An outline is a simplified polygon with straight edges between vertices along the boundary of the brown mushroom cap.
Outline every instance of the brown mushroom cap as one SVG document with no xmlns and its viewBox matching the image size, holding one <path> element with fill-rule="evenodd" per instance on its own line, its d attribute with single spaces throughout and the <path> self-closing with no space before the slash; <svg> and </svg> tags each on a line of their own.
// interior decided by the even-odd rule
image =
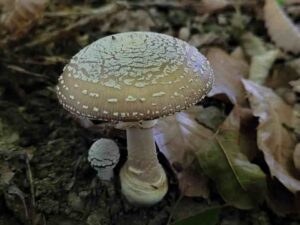
<svg viewBox="0 0 300 225">
<path fill-rule="evenodd" d="M 166 116 L 185 109 L 197 103 L 209 92 L 212 87 L 214 76 L 208 61 L 196 48 L 183 41 L 167 35 L 149 32 L 128 32 L 105 37 L 98 40 L 86 47 L 76 54 L 66 66 L 57 86 L 57 92 L 59 100 L 66 110 L 76 115 L 98 120 L 134 121 L 155 119 L 159 117 Z"/>
</svg>

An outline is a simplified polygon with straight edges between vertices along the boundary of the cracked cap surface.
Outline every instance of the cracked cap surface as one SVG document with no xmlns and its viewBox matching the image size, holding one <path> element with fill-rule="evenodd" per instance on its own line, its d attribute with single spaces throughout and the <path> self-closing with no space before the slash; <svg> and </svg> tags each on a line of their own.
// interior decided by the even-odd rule
<svg viewBox="0 0 300 225">
<path fill-rule="evenodd" d="M 150 120 L 169 115 L 187 108 L 199 102 L 212 88 L 214 77 L 213 72 L 208 61 L 196 48 L 181 40 L 167 35 L 149 32 L 129 32 L 112 35 L 102 38 L 85 47 L 75 55 L 65 67 L 57 85 L 57 94 L 60 102 L 66 110 L 78 116 L 87 117 L 91 119 L 113 121 L 131 121 Z"/>
</svg>

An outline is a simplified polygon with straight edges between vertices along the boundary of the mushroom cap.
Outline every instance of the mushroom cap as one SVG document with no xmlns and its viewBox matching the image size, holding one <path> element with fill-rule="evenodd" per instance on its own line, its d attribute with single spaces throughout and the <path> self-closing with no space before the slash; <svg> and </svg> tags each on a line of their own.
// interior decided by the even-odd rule
<svg viewBox="0 0 300 225">
<path fill-rule="evenodd" d="M 88 156 L 88 160 L 93 168 L 103 169 L 104 168 L 114 168 L 118 162 L 120 157 L 119 148 L 116 143 L 112 140 L 111 139 L 101 138 L 93 143 L 89 150 Z"/>
<path fill-rule="evenodd" d="M 65 109 L 75 115 L 97 120 L 118 121 L 133 121 L 150 120 L 169 115 L 187 108 L 199 102 L 212 88 L 214 77 L 212 69 L 208 61 L 196 48 L 181 40 L 167 35 L 150 32 L 126 32 L 104 37 L 92 43 L 77 53 L 65 67 L 57 85 L 57 92 L 59 100 Z"/>
<path fill-rule="evenodd" d="M 88 155 L 88 160 L 93 168 L 98 172 L 98 175 L 100 179 L 104 180 L 108 180 L 112 179 L 113 175 L 113 170 L 116 165 L 119 161 L 120 155 L 119 151 L 119 147 L 117 145 L 113 140 L 109 139 L 102 138 L 93 143 L 89 150 Z"/>
</svg>

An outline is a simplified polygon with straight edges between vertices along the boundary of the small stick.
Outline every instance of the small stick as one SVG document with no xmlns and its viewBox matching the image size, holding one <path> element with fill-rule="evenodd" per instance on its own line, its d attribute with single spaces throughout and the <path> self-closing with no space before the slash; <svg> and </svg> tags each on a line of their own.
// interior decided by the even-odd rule
<svg viewBox="0 0 300 225">
<path fill-rule="evenodd" d="M 21 67 L 14 65 L 6 65 L 7 68 L 14 71 L 25 74 L 41 79 L 48 79 L 50 78 L 41 74 L 29 71 Z"/>
</svg>

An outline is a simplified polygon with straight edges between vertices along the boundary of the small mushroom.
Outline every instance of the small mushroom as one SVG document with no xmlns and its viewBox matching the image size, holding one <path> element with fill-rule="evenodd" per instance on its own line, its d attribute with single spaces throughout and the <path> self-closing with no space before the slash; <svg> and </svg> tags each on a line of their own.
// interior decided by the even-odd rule
<svg viewBox="0 0 300 225">
<path fill-rule="evenodd" d="M 119 149 L 116 143 L 113 140 L 103 138 L 93 143 L 89 150 L 88 155 L 88 160 L 93 168 L 97 171 L 98 177 L 102 180 L 108 181 L 112 179 L 113 177 L 113 170 L 117 163 L 118 163 L 120 156 Z"/>
<path fill-rule="evenodd" d="M 152 129 L 158 118 L 164 117 L 189 108 L 201 100 L 212 88 L 214 78 L 213 72 L 207 59 L 194 47 L 183 41 L 167 35 L 149 32 L 128 32 L 109 36 L 102 38 L 86 47 L 76 54 L 66 66 L 57 86 L 57 93 L 60 102 L 66 110 L 77 116 L 89 118 L 95 120 L 102 120 L 118 122 L 117 128 L 126 129 L 128 158 L 120 173 L 120 177 L 122 192 L 130 203 L 147 206 L 159 202 L 165 195 L 168 189 L 168 181 L 164 170 L 158 160 Z"/>
</svg>

